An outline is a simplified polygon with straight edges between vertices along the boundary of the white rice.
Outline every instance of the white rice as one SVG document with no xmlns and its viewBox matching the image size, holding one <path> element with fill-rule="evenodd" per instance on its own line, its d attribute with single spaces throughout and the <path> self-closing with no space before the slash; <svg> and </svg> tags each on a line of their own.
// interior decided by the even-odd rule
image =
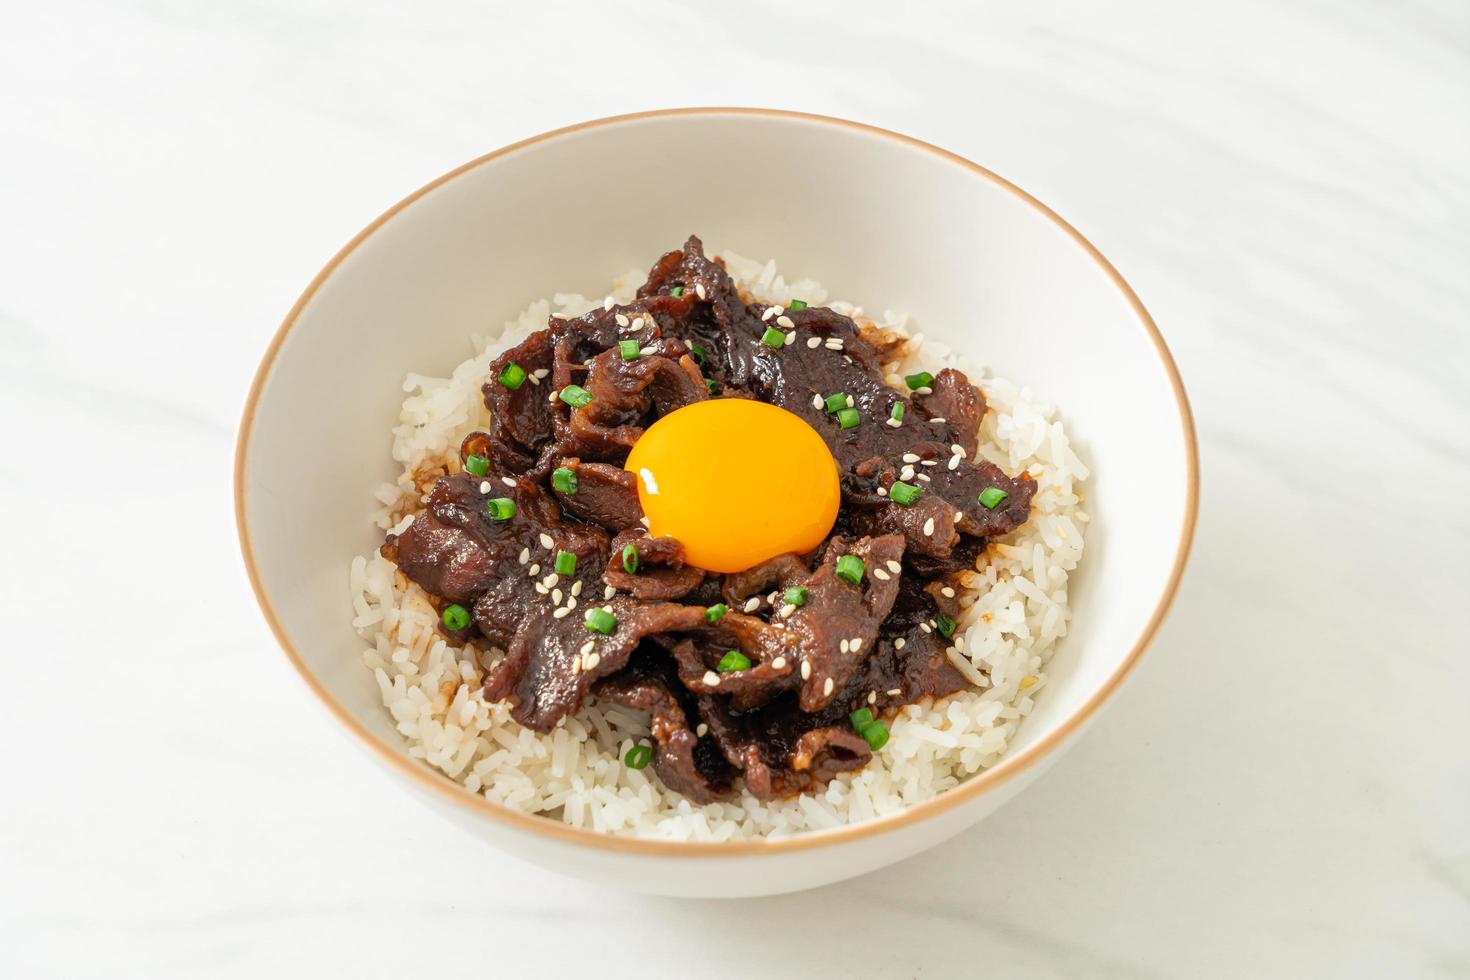
<svg viewBox="0 0 1470 980">
<path fill-rule="evenodd" d="M 707 840 L 788 835 L 872 819 L 936 795 L 998 761 L 1047 680 L 1046 665 L 1069 624 L 1067 581 L 1081 558 L 1085 525 L 1080 486 L 1088 474 L 1051 407 L 1008 380 L 986 376 L 937 343 L 909 333 L 909 317 L 890 310 L 877 317 L 847 303 L 829 300 L 823 287 L 809 280 L 785 281 L 774 267 L 722 252 L 731 274 L 753 300 L 777 305 L 798 297 L 911 336 L 905 359 L 889 367 L 893 375 L 951 365 L 962 368 L 984 391 L 988 404 L 976 452 L 1013 475 L 1027 469 L 1038 483 L 1030 520 L 1015 533 L 995 540 L 960 594 L 962 650 L 950 658 L 981 687 L 934 704 L 907 706 L 891 724 L 891 740 L 863 770 L 838 777 L 817 793 L 766 804 L 744 793 L 729 802 L 698 806 L 662 786 L 652 769 L 630 770 L 620 759 L 648 730 L 645 713 L 593 702 L 545 736 L 513 722 L 506 704 L 484 702 L 476 649 L 450 645 L 436 629 L 437 616 L 423 593 L 376 552 L 353 559 L 350 576 L 355 628 L 367 644 L 363 662 L 375 674 L 383 701 L 414 756 L 489 800 L 581 827 L 630 836 Z M 550 314 L 580 315 L 606 299 L 561 294 L 534 303 L 499 332 L 471 339 L 473 353 L 446 378 L 409 374 L 391 449 L 401 476 L 376 490 L 378 527 L 406 527 L 433 477 L 457 465 L 457 449 L 464 435 L 489 423 L 480 393 L 490 358 L 544 326 Z M 644 275 L 635 269 L 614 281 L 611 297 L 629 302 Z"/>
</svg>

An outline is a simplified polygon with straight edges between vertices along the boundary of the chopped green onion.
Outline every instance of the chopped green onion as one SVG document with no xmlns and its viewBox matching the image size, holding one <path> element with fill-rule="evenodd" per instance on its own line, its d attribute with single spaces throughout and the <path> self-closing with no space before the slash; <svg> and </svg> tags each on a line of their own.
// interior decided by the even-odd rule
<svg viewBox="0 0 1470 980">
<path fill-rule="evenodd" d="M 470 613 L 460 604 L 451 604 L 443 610 L 441 617 L 444 626 L 451 631 L 457 631 L 465 629 L 470 624 Z"/>
<path fill-rule="evenodd" d="M 895 421 L 902 422 L 905 412 L 905 406 L 902 401 L 898 401 L 893 404 L 890 413 L 890 418 Z"/>
<path fill-rule="evenodd" d="M 957 628 L 957 624 L 955 620 L 942 612 L 937 614 L 935 621 L 939 633 L 947 639 L 952 638 Z"/>
<path fill-rule="evenodd" d="M 1008 492 L 1002 490 L 997 487 L 991 486 L 983 490 L 979 495 L 979 502 L 986 507 L 993 510 L 1000 504 L 1008 498 Z"/>
<path fill-rule="evenodd" d="M 706 379 L 705 382 L 709 392 L 712 395 L 717 394 L 717 383 L 712 379 Z"/>
<path fill-rule="evenodd" d="M 590 609 L 586 614 L 583 622 L 588 630 L 606 635 L 613 632 L 617 623 L 615 615 L 600 607 Z"/>
<path fill-rule="evenodd" d="M 857 586 L 861 583 L 865 570 L 865 565 L 863 560 L 853 555 L 843 555 L 837 559 L 835 571 L 837 576 L 852 585 Z"/>
<path fill-rule="evenodd" d="M 648 766 L 652 759 L 652 750 L 648 745 L 638 744 L 629 749 L 624 758 L 625 765 L 629 768 L 640 770 Z"/>
<path fill-rule="evenodd" d="M 498 381 L 505 387 L 512 390 L 517 390 L 522 386 L 527 377 L 527 372 L 518 364 L 511 362 L 501 371 Z"/>
<path fill-rule="evenodd" d="M 509 498 L 495 498 L 487 501 L 487 507 L 490 517 L 496 521 L 506 521 L 513 517 L 517 511 L 515 501 Z"/>
<path fill-rule="evenodd" d="M 575 385 L 568 385 L 559 392 L 560 399 L 565 403 L 574 408 L 581 408 L 592 402 L 592 395 L 582 387 Z"/>
<path fill-rule="evenodd" d="M 716 666 L 716 671 L 723 674 L 750 668 L 752 661 L 739 650 L 731 650 L 726 652 Z"/>
<path fill-rule="evenodd" d="M 786 308 L 788 312 L 800 311 L 806 308 L 808 304 L 804 301 L 799 299 L 793 299 L 787 306 Z"/>
<path fill-rule="evenodd" d="M 895 502 L 903 506 L 910 506 L 916 502 L 923 492 L 923 488 L 900 481 L 896 481 L 889 490 L 889 497 Z"/>
<path fill-rule="evenodd" d="M 640 355 L 640 349 L 639 342 L 634 339 L 624 339 L 619 341 L 618 345 L 620 354 L 623 360 L 628 361 L 636 360 Z"/>
<path fill-rule="evenodd" d="M 767 327 L 761 338 L 761 343 L 768 347 L 778 349 L 784 346 L 786 341 L 786 335 L 780 330 L 774 327 Z"/>
<path fill-rule="evenodd" d="M 835 413 L 842 409 L 847 407 L 847 397 L 845 393 L 838 392 L 828 396 L 824 401 L 826 409 L 829 413 Z"/>
<path fill-rule="evenodd" d="M 639 555 L 634 543 L 628 543 L 621 552 L 621 563 L 623 568 L 627 573 L 632 574 L 637 573 L 639 566 Z"/>
<path fill-rule="evenodd" d="M 577 557 L 574 553 L 563 551 L 558 551 L 555 557 L 553 568 L 558 575 L 567 576 L 575 576 L 577 565 Z"/>
<path fill-rule="evenodd" d="M 837 413 L 837 418 L 842 429 L 849 429 L 857 427 L 862 419 L 856 408 L 844 408 Z"/>
<path fill-rule="evenodd" d="M 870 749 L 876 752 L 886 744 L 890 737 L 890 732 L 882 721 L 875 721 L 859 732 L 870 745 Z"/>
<path fill-rule="evenodd" d="M 860 733 L 867 727 L 874 723 L 874 717 L 870 709 L 864 707 L 850 713 L 849 718 L 854 730 Z"/>
<path fill-rule="evenodd" d="M 575 494 L 578 489 L 578 478 L 576 472 L 568 468 L 562 467 L 552 471 L 552 483 L 555 491 L 565 494 Z"/>
<path fill-rule="evenodd" d="M 926 371 L 922 371 L 915 374 L 909 375 L 904 378 L 907 385 L 911 390 L 932 386 L 935 377 L 930 373 Z"/>
<path fill-rule="evenodd" d="M 784 597 L 786 603 L 798 607 L 802 606 L 806 603 L 808 596 L 808 589 L 804 587 L 792 587 L 785 590 Z"/>
<path fill-rule="evenodd" d="M 725 603 L 718 603 L 707 608 L 704 615 L 707 621 L 711 623 L 715 623 L 723 617 L 729 609 Z"/>
<path fill-rule="evenodd" d="M 682 295 L 684 291 L 684 285 L 673 286 L 669 291 L 669 295 L 676 297 L 678 297 Z"/>
<path fill-rule="evenodd" d="M 707 352 L 705 348 L 699 344 L 695 344 L 690 348 L 691 353 L 697 364 L 704 365 L 707 359 Z"/>
<path fill-rule="evenodd" d="M 472 454 L 465 459 L 464 470 L 473 476 L 480 477 L 487 475 L 489 468 L 489 461 L 486 457 L 476 454 Z"/>
</svg>

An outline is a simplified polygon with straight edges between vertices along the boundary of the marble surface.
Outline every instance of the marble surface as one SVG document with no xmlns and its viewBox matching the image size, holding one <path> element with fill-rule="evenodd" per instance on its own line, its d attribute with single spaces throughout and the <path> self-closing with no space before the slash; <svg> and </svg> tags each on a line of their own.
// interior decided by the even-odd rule
<svg viewBox="0 0 1470 980">
<path fill-rule="evenodd" d="M 1470 644 L 1464 635 L 1470 517 L 1470 10 L 1459 0 L 978 4 L 598 2 L 578 11 L 565 4 L 121 0 L 4 5 L 0 66 L 0 403 L 14 420 L 0 476 L 6 510 L 1 728 L 8 746 L 0 821 L 0 974 L 11 977 L 390 976 L 648 976 L 655 953 L 708 977 L 740 975 L 756 943 L 755 972 L 768 976 L 1347 977 L 1470 976 Z M 1040 195 L 1093 239 L 1132 281 L 1173 345 L 1197 410 L 1205 483 L 1194 561 L 1174 611 L 1140 671 L 1081 743 L 1023 797 L 951 844 L 869 877 L 814 893 L 732 904 L 616 896 L 521 865 L 432 818 L 347 744 L 278 654 L 254 608 L 237 559 L 228 487 L 234 426 L 257 356 L 300 289 L 343 241 L 408 190 L 491 147 L 583 118 L 674 104 L 766 104 L 841 115 L 908 132 L 971 156 Z M 833 912 L 861 926 L 829 934 L 820 923 Z"/>
</svg>

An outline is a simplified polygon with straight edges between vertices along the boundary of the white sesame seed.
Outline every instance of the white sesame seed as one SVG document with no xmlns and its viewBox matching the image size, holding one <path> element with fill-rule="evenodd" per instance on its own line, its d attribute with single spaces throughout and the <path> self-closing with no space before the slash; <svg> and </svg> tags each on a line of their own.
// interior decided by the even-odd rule
<svg viewBox="0 0 1470 980">
<path fill-rule="evenodd" d="M 921 630 L 926 633 L 932 633 L 932 628 L 927 622 L 919 624 Z"/>
<path fill-rule="evenodd" d="M 771 661 L 770 666 L 776 670 L 782 670 L 786 665 L 786 658 L 783 656 L 778 656 Z"/>
<path fill-rule="evenodd" d="M 631 321 L 631 329 L 635 331 L 641 330 L 645 325 L 645 317 L 639 316 Z"/>
<path fill-rule="evenodd" d="M 900 479 L 906 481 L 913 479 L 915 471 L 912 465 L 905 465 L 900 472 Z"/>
<path fill-rule="evenodd" d="M 950 448 L 953 453 L 962 457 L 965 455 L 965 449 L 959 444 L 952 444 Z"/>
<path fill-rule="evenodd" d="M 823 407 L 824 401 L 819 393 L 814 393 L 812 400 L 813 408 L 819 410 Z"/>
<path fill-rule="evenodd" d="M 894 650 L 902 650 L 906 644 L 906 640 L 901 637 L 894 640 Z"/>
<path fill-rule="evenodd" d="M 845 364 L 850 365 L 854 362 L 849 355 L 843 354 L 843 360 Z"/>
<path fill-rule="evenodd" d="M 777 317 L 776 321 L 778 325 L 786 329 L 794 329 L 795 324 L 788 316 L 782 315 Z"/>
<path fill-rule="evenodd" d="M 581 594 L 583 586 L 583 582 L 579 580 L 572 585 L 570 592 L 571 596 L 575 597 Z"/>
<path fill-rule="evenodd" d="M 963 636 L 957 634 L 953 640 L 954 645 L 956 650 L 963 654 L 964 651 L 964 640 Z"/>
<path fill-rule="evenodd" d="M 957 455 L 951 457 L 948 463 L 947 468 L 951 471 L 956 470 L 960 462 L 962 457 Z"/>
<path fill-rule="evenodd" d="M 829 677 L 824 681 L 823 692 L 824 696 L 830 696 L 833 692 L 835 687 L 834 678 Z"/>
<path fill-rule="evenodd" d="M 604 598 L 605 600 L 613 598 L 616 593 L 615 587 L 609 585 L 605 587 L 604 594 Z"/>
<path fill-rule="evenodd" d="M 947 420 L 943 417 L 935 417 L 930 419 L 931 423 L 936 424 L 944 424 Z"/>
<path fill-rule="evenodd" d="M 528 380 L 534 385 L 540 385 L 540 380 L 534 373 L 527 376 Z"/>
<path fill-rule="evenodd" d="M 901 420 L 894 418 L 890 418 L 885 420 L 886 425 L 893 428 L 899 428 L 902 424 Z"/>
<path fill-rule="evenodd" d="M 875 567 L 872 572 L 873 577 L 881 581 L 886 581 L 890 580 L 890 574 L 880 567 Z"/>
<path fill-rule="evenodd" d="M 564 618 L 572 611 L 566 607 L 562 606 L 563 607 L 557 607 L 553 612 L 553 617 L 557 619 Z"/>
<path fill-rule="evenodd" d="M 877 692 L 875 691 L 869 693 L 867 700 L 869 705 L 876 704 L 877 698 Z"/>
<path fill-rule="evenodd" d="M 933 388 L 925 385 L 915 389 L 915 394 L 924 395 L 932 394 Z"/>
<path fill-rule="evenodd" d="M 596 652 L 593 652 L 585 658 L 585 669 L 592 670 L 596 668 L 600 662 L 600 654 Z"/>
<path fill-rule="evenodd" d="M 582 669 L 582 660 L 580 656 L 575 658 L 570 671 L 575 675 L 580 673 Z"/>
<path fill-rule="evenodd" d="M 927 536 L 932 536 L 934 529 L 934 518 L 928 518 L 923 526 L 923 533 Z"/>
<path fill-rule="evenodd" d="M 715 671 L 706 671 L 702 678 L 704 685 L 711 687 L 717 687 L 720 683 L 720 677 Z"/>
<path fill-rule="evenodd" d="M 821 338 L 814 336 L 807 340 L 807 346 L 812 349 L 818 348 L 822 344 Z"/>
<path fill-rule="evenodd" d="M 491 490 L 491 484 L 487 481 L 482 481 L 479 487 L 480 492 L 487 495 Z"/>
<path fill-rule="evenodd" d="M 932 482 L 932 478 L 926 474 L 921 473 L 917 475 L 917 480 L 924 482 Z"/>
<path fill-rule="evenodd" d="M 557 572 L 551 572 L 541 581 L 549 589 L 555 587 L 558 583 L 560 578 Z"/>
<path fill-rule="evenodd" d="M 854 407 L 855 404 L 854 397 L 849 394 L 846 398 L 846 404 L 848 408 Z"/>
<path fill-rule="evenodd" d="M 556 319 L 565 321 L 571 319 L 570 315 L 564 312 L 556 312 L 551 314 L 552 317 Z"/>
<path fill-rule="evenodd" d="M 528 576 L 532 578 L 539 576 L 540 569 L 540 565 L 534 562 L 527 570 Z"/>
<path fill-rule="evenodd" d="M 897 688 L 894 689 L 889 689 L 887 693 L 891 696 L 897 697 L 902 695 L 902 690 Z"/>
<path fill-rule="evenodd" d="M 696 735 L 701 738 L 707 734 L 709 730 L 708 725 L 704 723 L 700 723 L 696 729 Z"/>
<path fill-rule="evenodd" d="M 610 311 L 614 305 L 614 297 L 610 295 L 605 298 L 603 305 L 604 311 Z"/>
<path fill-rule="evenodd" d="M 793 605 L 788 603 L 783 605 L 777 614 L 782 618 L 787 618 L 795 611 L 796 607 Z"/>
<path fill-rule="evenodd" d="M 603 611 L 612 614 L 613 612 L 611 605 L 603 605 Z"/>
<path fill-rule="evenodd" d="M 926 459 L 921 461 L 921 465 L 929 467 L 937 466 L 938 464 L 937 460 L 930 459 Z"/>
<path fill-rule="evenodd" d="M 577 598 L 573 596 L 568 598 L 566 604 L 566 608 L 571 609 L 575 609 L 578 604 Z"/>
<path fill-rule="evenodd" d="M 901 458 L 904 463 L 915 463 L 919 462 L 921 458 L 917 454 L 911 453 L 905 453 Z"/>
<path fill-rule="evenodd" d="M 550 549 L 554 547 L 554 541 L 549 534 L 542 532 L 538 538 L 539 542 L 543 548 Z"/>
<path fill-rule="evenodd" d="M 860 652 L 862 646 L 865 640 L 861 637 L 853 637 L 850 642 L 850 650 L 854 653 Z"/>
<path fill-rule="evenodd" d="M 902 569 L 901 563 L 895 560 L 888 560 L 886 564 L 889 570 L 895 574 L 901 573 Z"/>
<path fill-rule="evenodd" d="M 886 488 L 880 487 L 877 489 L 877 493 L 880 497 L 887 496 L 888 492 Z"/>
<path fill-rule="evenodd" d="M 518 564 L 525 565 L 529 561 L 530 553 L 529 548 L 523 548 L 519 554 L 518 559 Z"/>
<path fill-rule="evenodd" d="M 811 675 L 811 665 L 809 661 L 803 661 L 801 665 L 800 672 L 802 679 L 805 680 L 809 679 Z"/>
<path fill-rule="evenodd" d="M 543 379 L 549 375 L 551 369 L 542 368 L 534 371 L 531 376 L 539 381 L 539 380 Z"/>
<path fill-rule="evenodd" d="M 551 596 L 554 603 L 560 605 L 563 599 L 563 591 L 559 588 L 552 589 Z"/>
<path fill-rule="evenodd" d="M 844 637 L 839 644 L 839 649 L 841 653 L 846 654 L 850 652 L 850 641 Z"/>
<path fill-rule="evenodd" d="M 555 405 L 558 399 L 559 392 L 555 390 L 550 393 L 548 400 L 551 404 Z"/>
<path fill-rule="evenodd" d="M 828 338 L 824 343 L 825 347 L 830 350 L 841 350 L 843 347 L 842 340 L 835 338 Z"/>
<path fill-rule="evenodd" d="M 697 295 L 701 300 L 707 299 L 707 295 L 705 287 L 702 283 L 696 283 L 694 288 Z"/>
<path fill-rule="evenodd" d="M 595 645 L 595 640 L 588 639 L 582 646 L 579 651 L 582 656 L 585 656 L 591 652 Z"/>
<path fill-rule="evenodd" d="M 760 603 L 759 597 L 750 597 L 744 604 L 742 608 L 744 612 L 751 612 L 755 610 L 759 607 Z"/>
<path fill-rule="evenodd" d="M 781 311 L 780 307 L 772 306 L 766 308 L 763 312 L 761 318 L 762 322 L 769 321 L 771 317 L 775 316 Z"/>
<path fill-rule="evenodd" d="M 948 598 L 954 598 L 956 594 L 953 588 L 946 586 L 941 588 L 941 594 Z"/>
<path fill-rule="evenodd" d="M 516 481 L 509 477 L 502 477 L 501 480 L 502 484 L 514 488 L 516 485 Z"/>
<path fill-rule="evenodd" d="M 538 582 L 534 586 L 535 590 L 538 594 L 545 595 L 549 594 L 550 589 Z"/>
<path fill-rule="evenodd" d="M 649 356 L 657 352 L 657 347 L 654 345 L 649 345 L 640 349 L 639 353 L 642 356 Z"/>
<path fill-rule="evenodd" d="M 795 342 L 796 336 L 795 330 L 786 333 L 784 344 L 788 346 L 792 345 Z"/>
<path fill-rule="evenodd" d="M 626 315 L 620 313 L 615 315 L 615 321 L 619 327 L 628 327 L 630 322 Z"/>
</svg>

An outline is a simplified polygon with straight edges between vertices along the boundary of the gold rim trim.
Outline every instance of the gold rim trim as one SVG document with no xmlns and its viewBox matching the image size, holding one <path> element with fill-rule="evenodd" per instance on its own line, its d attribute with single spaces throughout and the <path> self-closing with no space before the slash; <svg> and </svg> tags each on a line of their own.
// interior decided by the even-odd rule
<svg viewBox="0 0 1470 980">
<path fill-rule="evenodd" d="M 236 523 L 244 563 L 259 606 L 278 642 L 303 680 L 334 717 L 380 759 L 431 792 L 516 830 L 571 844 L 622 852 L 680 858 L 734 857 L 792 852 L 833 846 L 894 831 L 950 809 L 999 786 L 1038 763 L 1096 713 L 1133 670 L 1157 632 L 1174 599 L 1189 556 L 1197 520 L 1199 476 L 1198 451 L 1192 412 L 1177 366 L 1159 330 L 1132 288 L 1092 243 L 1045 204 L 999 175 L 957 154 L 908 136 L 866 124 L 810 113 L 759 108 L 701 107 L 647 111 L 602 118 L 560 128 L 502 147 L 442 175 L 395 204 L 355 236 L 317 274 L 287 314 L 265 351 L 248 393 L 237 438 L 233 479 Z M 581 131 L 654 118 L 700 115 L 769 117 L 839 127 L 889 139 L 958 164 L 1016 196 L 1062 230 L 1093 259 L 1126 298 L 1156 350 L 1176 397 L 1187 461 L 1187 499 L 1173 566 L 1157 605 L 1128 656 L 1094 694 L 1045 738 L 939 795 L 888 816 L 852 825 L 775 840 L 759 839 L 718 842 L 682 842 L 623 837 L 576 828 L 492 802 L 384 744 L 337 702 L 307 667 L 284 630 L 265 591 L 254 555 L 245 502 L 245 476 L 257 403 L 282 344 L 323 283 L 357 247 L 395 215 L 440 186 L 477 167 L 527 147 Z"/>
</svg>

